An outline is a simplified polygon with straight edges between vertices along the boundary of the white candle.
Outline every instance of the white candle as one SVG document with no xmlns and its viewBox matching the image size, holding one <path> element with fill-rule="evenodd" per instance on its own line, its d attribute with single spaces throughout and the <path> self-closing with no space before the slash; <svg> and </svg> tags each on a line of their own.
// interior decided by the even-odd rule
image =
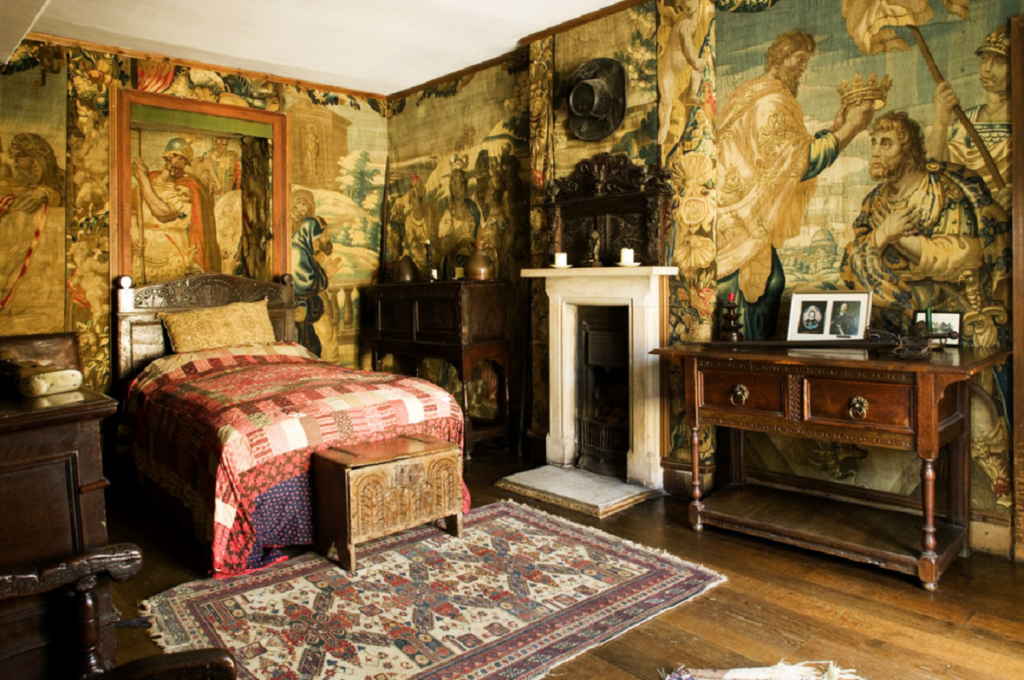
<svg viewBox="0 0 1024 680">
<path fill-rule="evenodd" d="M 567 267 L 567 253 L 561 252 L 556 252 L 554 266 L 559 267 Z"/>
<path fill-rule="evenodd" d="M 621 262 L 625 264 L 632 264 L 634 261 L 634 253 L 633 249 L 627 248 L 621 248 Z"/>
<path fill-rule="evenodd" d="M 437 280 L 438 278 L 438 273 L 436 268 L 432 269 L 431 270 L 431 276 L 432 280 Z"/>
</svg>

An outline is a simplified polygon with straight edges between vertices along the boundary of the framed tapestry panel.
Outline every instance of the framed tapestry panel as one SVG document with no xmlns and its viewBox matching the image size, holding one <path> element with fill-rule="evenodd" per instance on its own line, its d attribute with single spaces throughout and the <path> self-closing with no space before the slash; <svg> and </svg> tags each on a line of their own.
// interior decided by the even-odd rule
<svg viewBox="0 0 1024 680">
<path fill-rule="evenodd" d="M 115 124 L 111 126 L 117 210 L 116 248 L 112 276 L 128 274 L 142 285 L 200 273 L 228 273 L 268 281 L 289 271 L 288 196 L 289 151 L 287 118 L 283 114 L 123 89 L 117 93 Z"/>
</svg>

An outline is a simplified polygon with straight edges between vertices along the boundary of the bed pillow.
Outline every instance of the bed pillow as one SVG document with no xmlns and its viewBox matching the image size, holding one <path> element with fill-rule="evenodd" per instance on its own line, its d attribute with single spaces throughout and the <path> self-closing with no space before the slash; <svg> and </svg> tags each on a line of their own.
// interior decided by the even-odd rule
<svg viewBox="0 0 1024 680">
<path fill-rule="evenodd" d="M 179 353 L 233 346 L 274 344 L 276 340 L 267 307 L 267 299 L 261 301 L 234 303 L 217 307 L 178 312 L 159 313 L 169 336 L 173 351 Z"/>
</svg>

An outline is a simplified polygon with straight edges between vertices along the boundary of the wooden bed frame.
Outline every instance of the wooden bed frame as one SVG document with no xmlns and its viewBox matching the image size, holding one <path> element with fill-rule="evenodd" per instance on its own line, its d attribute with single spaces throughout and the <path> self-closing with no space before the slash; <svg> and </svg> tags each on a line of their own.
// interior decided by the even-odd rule
<svg viewBox="0 0 1024 680">
<path fill-rule="evenodd" d="M 114 382 L 116 394 L 121 397 L 133 378 L 153 360 L 173 353 L 158 313 L 216 307 L 237 302 L 253 302 L 267 299 L 270 318 L 278 341 L 296 341 L 294 294 L 291 275 L 285 273 L 280 284 L 224 274 L 209 273 L 133 288 L 131 277 L 123 276 L 116 279 L 116 336 L 114 367 Z"/>
<path fill-rule="evenodd" d="M 315 523 L 332 530 L 316 539 L 325 554 L 334 554 L 336 546 L 338 558 L 347 569 L 355 567 L 355 542 L 381 536 L 445 516 L 450 531 L 461 536 L 462 486 L 450 483 L 452 479 L 462 480 L 462 453 L 447 442 L 426 435 L 406 434 L 382 441 L 340 446 L 320 454 L 343 461 L 351 504 L 326 503 L 314 506 Z M 133 378 L 153 360 L 173 353 L 158 313 L 216 307 L 235 302 L 254 302 L 265 298 L 277 341 L 296 341 L 294 294 L 291 275 L 284 275 L 280 284 L 221 274 L 204 274 L 133 289 L 130 276 L 116 280 L 116 354 L 114 362 L 115 388 L 123 399 Z"/>
</svg>

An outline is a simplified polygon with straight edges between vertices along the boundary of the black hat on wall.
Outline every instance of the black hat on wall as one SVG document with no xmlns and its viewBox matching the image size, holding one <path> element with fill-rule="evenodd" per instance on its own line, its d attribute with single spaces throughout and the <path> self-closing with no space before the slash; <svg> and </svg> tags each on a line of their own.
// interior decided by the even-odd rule
<svg viewBox="0 0 1024 680">
<path fill-rule="evenodd" d="M 622 123 L 626 107 L 626 74 L 622 65 L 614 59 L 606 58 L 598 58 L 587 62 L 578 68 L 569 80 L 568 89 L 569 126 L 574 135 L 580 139 L 588 141 L 595 141 L 605 138 L 617 129 Z"/>
</svg>

